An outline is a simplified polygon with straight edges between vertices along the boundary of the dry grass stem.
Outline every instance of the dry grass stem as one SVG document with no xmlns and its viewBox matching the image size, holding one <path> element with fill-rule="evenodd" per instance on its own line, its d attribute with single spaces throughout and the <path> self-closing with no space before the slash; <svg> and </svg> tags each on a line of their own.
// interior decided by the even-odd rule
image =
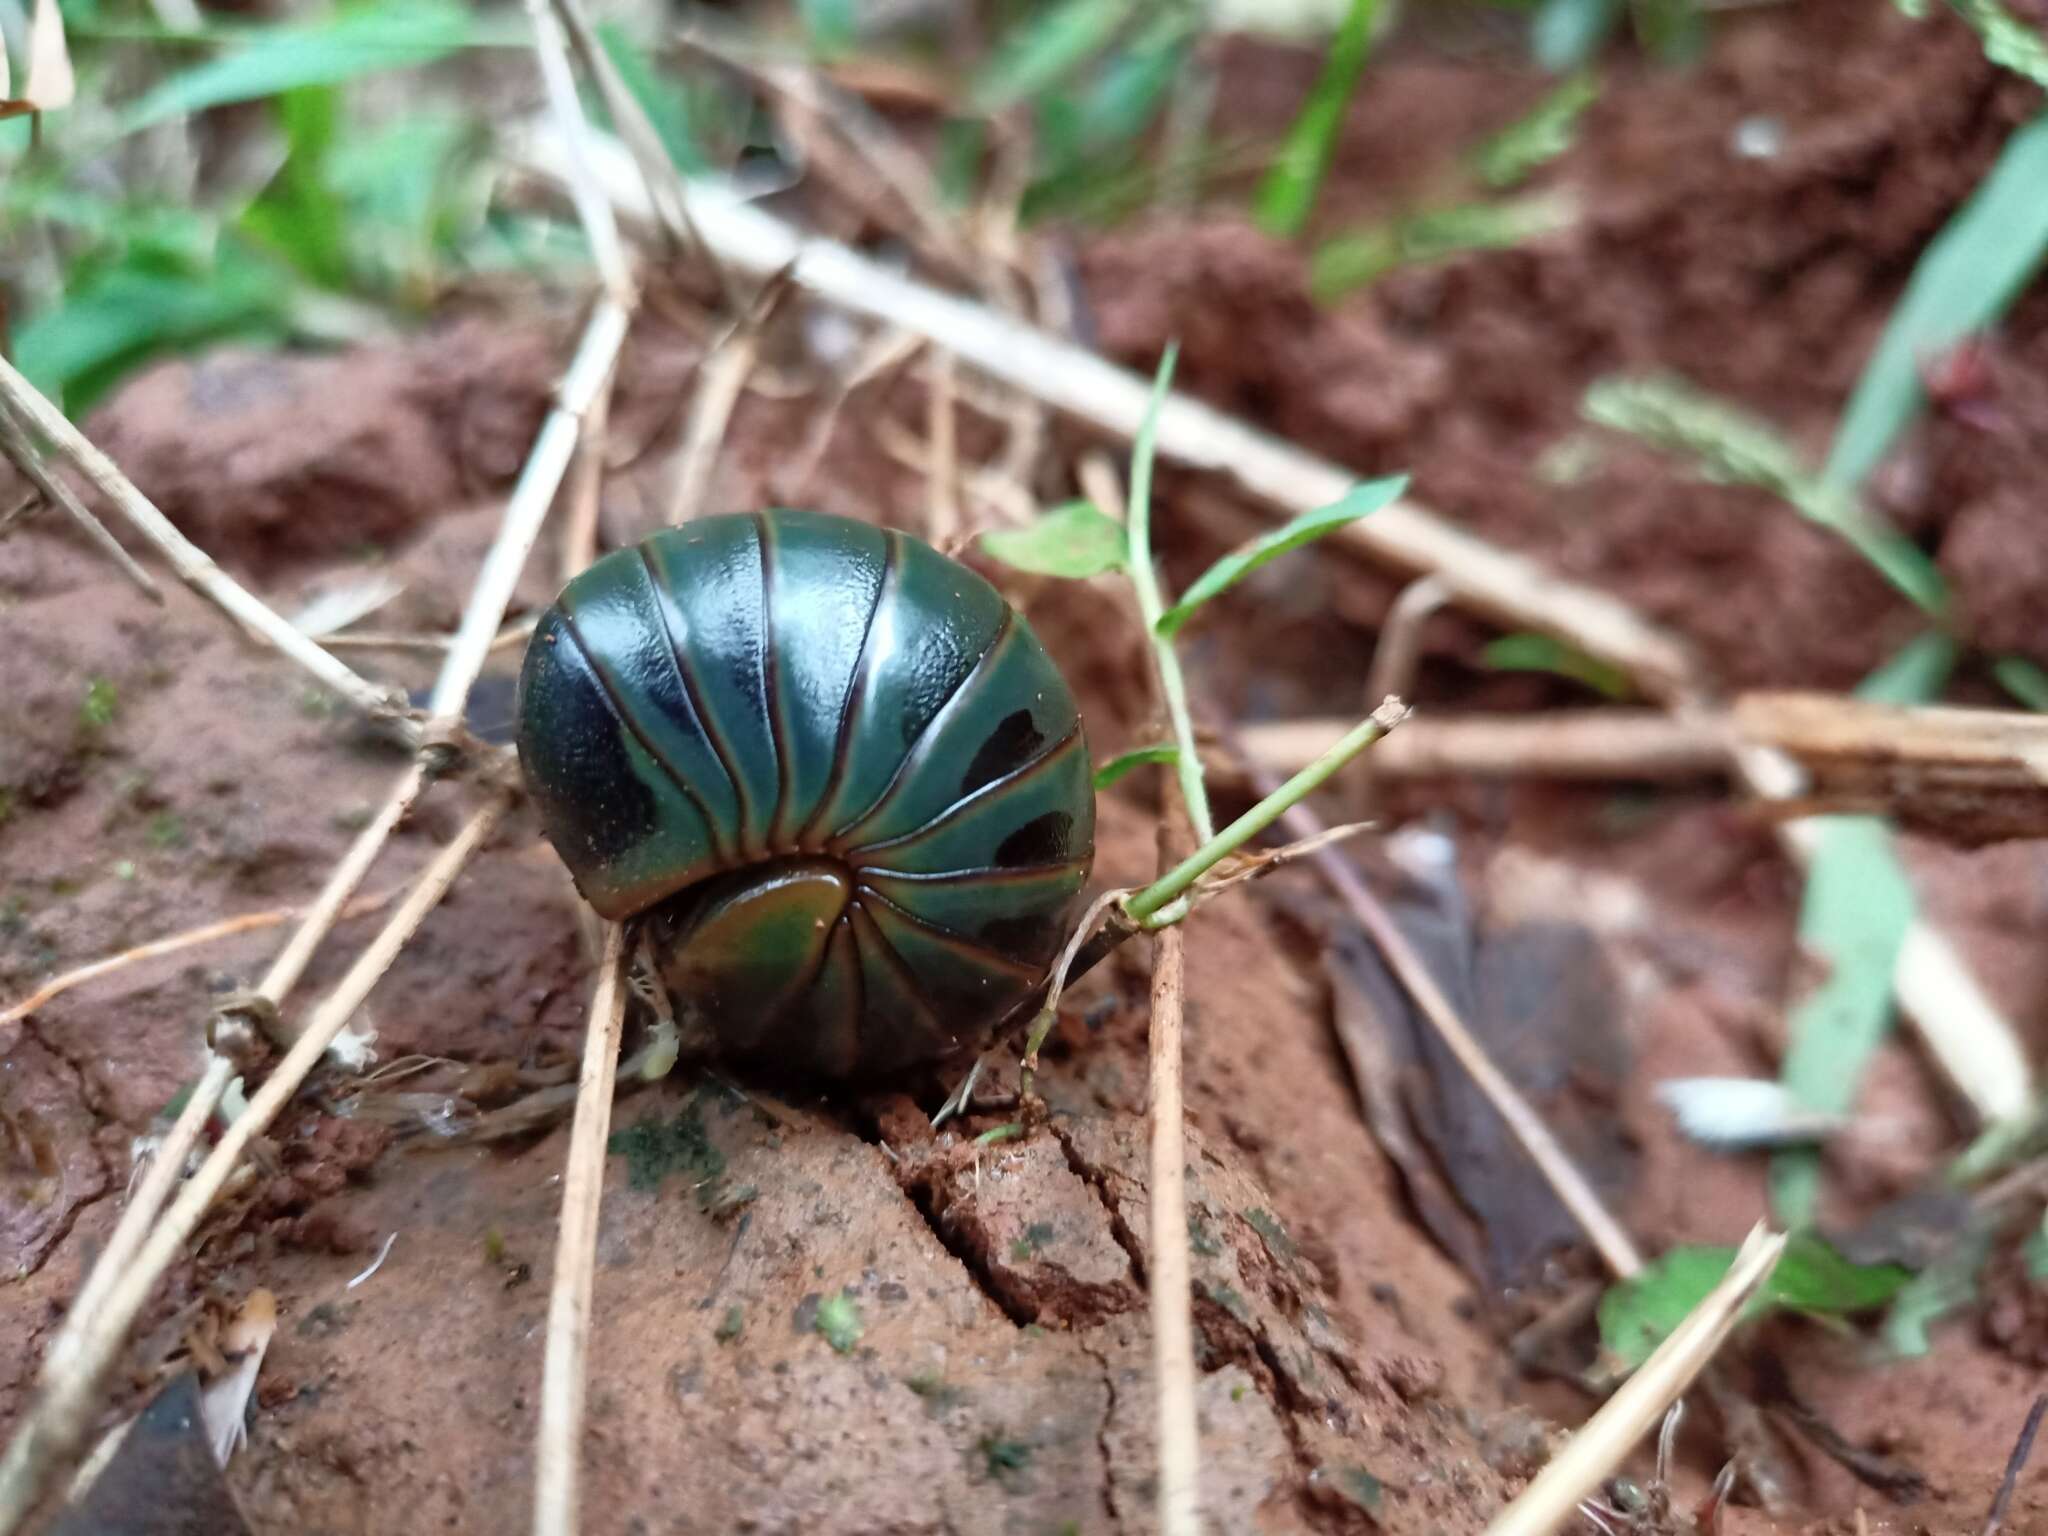
<svg viewBox="0 0 2048 1536">
<path fill-rule="evenodd" d="M 526 0 L 529 17 L 535 33 L 537 60 L 552 115 L 568 146 L 572 172 L 568 188 L 607 295 L 619 308 L 631 312 L 635 302 L 635 285 L 613 207 L 589 168 L 589 129 L 576 90 L 562 24 L 548 0 Z"/>
<path fill-rule="evenodd" d="M 1326 847 L 1309 853 L 1327 882 L 1375 944 L 1390 971 L 1499 1114 L 1616 1278 L 1627 1278 L 1642 1269 L 1643 1261 L 1630 1237 L 1534 1109 L 1493 1063 L 1482 1045 L 1468 1030 L 1405 935 L 1351 865 Z M 1321 822 L 1305 805 L 1295 805 L 1279 818 L 1293 839 L 1311 839 L 1326 831 Z M 1265 770 L 1253 770 L 1254 781 L 1262 794 L 1270 793 L 1276 782 Z"/>
<path fill-rule="evenodd" d="M 367 715 L 388 719 L 408 740 L 418 740 L 418 728 L 404 716 L 404 696 L 368 681 L 302 633 L 229 576 L 205 552 L 185 538 L 150 500 L 9 362 L 0 357 L 0 409 L 10 410 L 79 469 L 84 476 L 170 563 L 180 578 L 223 610 L 245 630 L 308 672 L 325 688 Z"/>
<path fill-rule="evenodd" d="M 1455 777 L 1673 781 L 1724 777 L 1730 770 L 1728 726 L 1719 716 L 1684 718 L 1655 710 L 1595 709 L 1508 715 L 1430 713 L 1416 716 L 1372 753 L 1373 775 L 1387 779 L 1434 779 Z M 1352 720 L 1327 717 L 1248 725 L 1236 733 L 1248 760 L 1276 774 L 1292 773 L 1321 755 L 1353 725 Z"/>
<path fill-rule="evenodd" d="M 0 403 L 0 453 L 10 460 L 47 502 L 57 507 L 155 604 L 163 603 L 163 593 L 149 574 L 84 505 L 66 481 L 52 473 L 36 445 L 6 405 Z"/>
<path fill-rule="evenodd" d="M 537 1461 L 534 1530 L 537 1536 L 573 1536 L 578 1528 L 577 1490 L 596 1248 L 605 1159 L 625 1001 L 625 928 L 609 923 L 591 1007 L 563 1183 L 563 1200 L 548 1314 Z"/>
<path fill-rule="evenodd" d="M 501 530 L 486 557 L 430 701 L 429 713 L 437 723 L 458 720 L 466 697 L 502 625 L 504 614 L 545 517 L 560 488 L 594 401 L 605 388 L 616 364 L 630 319 L 630 311 L 608 294 L 597 300 L 574 356 L 507 503 Z"/>
<path fill-rule="evenodd" d="M 728 313 L 742 313 L 744 299 L 729 271 L 695 225 L 686 188 L 658 132 L 599 39 L 581 0 L 554 0 L 580 62 L 596 86 L 610 118 L 633 161 L 647 205 L 653 209 L 670 243 L 680 251 L 698 253 L 709 265 L 720 288 Z"/>
<path fill-rule="evenodd" d="M 330 649 L 352 648 L 371 650 L 411 651 L 434 654 L 445 653 L 453 645 L 454 636 L 442 634 L 363 630 L 339 633 L 323 637 L 323 643 Z M 503 627 L 490 644 L 490 652 L 495 653 L 520 645 L 530 636 L 537 623 L 538 614 L 530 614 Z"/>
<path fill-rule="evenodd" d="M 2048 1393 L 2036 1397 L 2024 1421 L 2006 1466 L 2000 1485 L 1979 1536 L 1996 1536 L 2002 1527 L 2004 1518 L 2020 1475 L 2029 1459 L 2044 1416 L 2048 1411 Z"/>
<path fill-rule="evenodd" d="M 786 278 L 772 274 L 700 365 L 690 418 L 674 462 L 674 479 L 665 521 L 674 527 L 703 514 L 719 452 L 734 409 L 759 358 L 763 329 L 787 289 Z"/>
<path fill-rule="evenodd" d="M 184 1175 L 186 1163 L 236 1071 L 228 1058 L 209 1051 L 201 1074 L 176 1120 L 155 1152 L 141 1182 L 129 1194 L 122 1215 L 69 1308 L 44 1357 L 44 1376 L 57 1377 L 79 1369 L 85 1357 L 88 1327 L 100 1313 L 120 1277 L 127 1272 L 169 1196 Z"/>
<path fill-rule="evenodd" d="M 790 266 L 796 286 L 825 302 L 943 344 L 968 366 L 1129 442 L 1146 417 L 1149 380 L 977 301 L 952 295 L 890 270 L 834 241 L 809 236 L 722 188 L 699 183 L 690 190 L 695 222 L 712 249 L 737 269 L 764 275 Z M 1693 661 L 1683 644 L 1607 594 L 1554 577 L 1534 563 L 1482 540 L 1406 499 L 1332 534 L 1332 542 L 1398 567 L 1442 576 L 1463 606 L 1518 628 L 1538 629 L 1625 670 L 1654 698 L 1679 694 L 1693 677 Z M 1224 475 L 1275 515 L 1290 516 L 1334 503 L 1356 486 L 1357 475 L 1176 392 L 1161 406 L 1155 439 L 1161 457 Z M 626 155 L 614 145 L 612 154 L 592 157 L 609 193 L 624 213 L 645 221 L 652 210 Z M 537 173 L 560 181 L 568 174 L 564 146 L 544 129 L 528 134 L 518 156 Z"/>
<path fill-rule="evenodd" d="M 610 404 L 617 370 L 612 371 L 593 400 L 569 475 L 567 504 L 559 532 L 557 551 L 557 577 L 563 584 L 587 567 L 596 557 L 598 541 Z"/>
<path fill-rule="evenodd" d="M 0 1536 L 16 1532 L 62 1466 L 78 1453 L 90 1424 L 93 1405 L 139 1311 L 211 1205 L 252 1139 L 266 1130 L 322 1056 L 506 810 L 508 801 L 494 795 L 428 865 L 399 907 L 333 991 L 317 1006 L 296 1042 L 231 1125 L 140 1248 L 132 1265 L 120 1272 L 101 1307 L 85 1319 L 76 1354 L 64 1362 L 45 1361 L 36 1398 L 0 1462 Z"/>
<path fill-rule="evenodd" d="M 1686 1317 L 1665 1341 L 1490 1524 L 1485 1536 L 1549 1536 L 1574 1519 L 1579 1503 L 1597 1489 L 1685 1391 L 1699 1371 L 1710 1362 L 1742 1315 L 1745 1305 L 1768 1278 L 1785 1246 L 1786 1237 L 1759 1226 L 1746 1238 L 1726 1276 Z"/>
<path fill-rule="evenodd" d="M 232 917 L 144 943 L 62 973 L 17 1002 L 0 1009 L 0 1026 L 12 1023 L 33 1014 L 59 996 L 79 986 L 136 964 L 245 933 L 278 926 L 301 914 L 302 908 L 276 908 Z M 336 915 L 341 918 L 360 916 L 380 908 L 390 900 L 389 892 L 348 902 Z"/>
<path fill-rule="evenodd" d="M 825 454 L 840 415 L 853 393 L 872 381 L 890 373 L 908 363 L 926 344 L 922 338 L 898 330 L 879 330 L 870 335 L 836 381 L 822 409 L 815 411 L 788 483 L 797 497 L 806 493 Z"/>
<path fill-rule="evenodd" d="M 1422 631 L 1427 620 L 1451 601 L 1454 595 L 1449 585 L 1436 576 L 1425 576 L 1405 586 L 1391 605 L 1379 631 L 1364 699 L 1365 707 L 1369 709 L 1388 697 L 1415 698 L 1414 680 L 1421 654 Z M 1375 769 L 1383 762 L 1384 754 L 1377 751 L 1367 762 Z M 1350 726 L 1346 721 L 1338 736 Z"/>
<path fill-rule="evenodd" d="M 1175 924 L 1155 935 L 1149 1035 L 1150 1129 L 1149 1209 L 1149 1287 L 1152 1352 L 1156 1383 L 1160 1466 L 1156 1505 L 1162 1536 L 1199 1536 L 1199 1454 L 1188 1226 L 1185 1201 L 1185 1128 L 1182 1086 L 1184 930 Z M 1162 859 L 1162 871 L 1175 861 Z"/>
</svg>

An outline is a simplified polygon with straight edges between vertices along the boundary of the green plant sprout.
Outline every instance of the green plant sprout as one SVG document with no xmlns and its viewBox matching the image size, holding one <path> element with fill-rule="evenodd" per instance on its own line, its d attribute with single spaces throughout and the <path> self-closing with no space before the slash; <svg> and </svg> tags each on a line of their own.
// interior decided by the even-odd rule
<svg viewBox="0 0 2048 1536">
<path fill-rule="evenodd" d="M 1157 419 L 1169 389 L 1178 352 L 1170 345 L 1160 363 L 1147 412 L 1133 446 L 1128 517 L 1122 524 L 1088 502 L 1073 502 L 1056 509 L 1026 529 L 983 535 L 981 548 L 994 558 L 1031 573 L 1078 579 L 1121 571 L 1131 584 L 1155 654 L 1173 740 L 1125 754 L 1098 770 L 1098 783 L 1112 782 L 1146 762 L 1174 767 L 1199 847 L 1180 865 L 1126 900 L 1122 909 L 1137 928 L 1161 927 L 1186 913 L 1178 904 L 1204 874 L 1242 847 L 1386 732 L 1393 720 L 1377 712 L 1221 832 L 1214 826 L 1175 638 L 1206 604 L 1268 563 L 1392 503 L 1407 488 L 1406 475 L 1365 482 L 1336 503 L 1303 514 L 1222 557 L 1176 601 L 1169 604 L 1152 557 L 1151 505 Z"/>
</svg>

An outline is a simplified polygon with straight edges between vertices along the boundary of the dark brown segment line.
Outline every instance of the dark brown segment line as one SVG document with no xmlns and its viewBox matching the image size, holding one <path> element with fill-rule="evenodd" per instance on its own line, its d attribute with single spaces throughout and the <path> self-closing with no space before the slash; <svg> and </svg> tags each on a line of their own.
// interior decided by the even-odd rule
<svg viewBox="0 0 2048 1536">
<path fill-rule="evenodd" d="M 697 810 L 705 823 L 721 867 L 730 867 L 734 861 L 732 850 L 728 848 L 715 819 L 686 778 L 633 721 L 620 702 L 617 683 L 598 662 L 591 648 L 583 640 L 571 612 L 564 606 L 559 611 L 563 632 L 575 646 L 598 683 L 606 706 L 623 731 L 633 737 Z"/>
<path fill-rule="evenodd" d="M 771 593 L 772 585 L 770 565 L 774 555 L 774 545 L 768 521 L 762 513 L 752 514 L 761 556 L 761 657 L 763 700 L 771 746 L 777 757 L 777 802 L 768 824 L 766 836 L 771 848 L 778 846 L 782 819 L 789 797 L 790 754 L 783 734 Z"/>
<path fill-rule="evenodd" d="M 916 740 L 909 745 L 887 784 L 872 804 L 849 820 L 834 833 L 828 844 L 836 843 L 851 830 L 881 814 L 886 808 L 913 764 L 918 762 L 932 732 L 949 709 L 981 672 L 1014 623 L 1016 613 L 1006 605 L 1000 622 L 991 640 L 922 727 Z"/>
<path fill-rule="evenodd" d="M 956 801 L 944 811 L 923 825 L 883 841 L 860 845 L 850 849 L 834 849 L 858 870 L 864 868 L 855 861 L 860 855 L 903 845 L 938 829 L 951 819 L 987 798 L 1041 771 L 1080 737 L 1081 727 L 1078 721 L 1071 729 L 1036 758 L 1007 775 L 992 781 L 973 794 Z M 892 873 L 881 869 L 878 873 Z"/>
<path fill-rule="evenodd" d="M 865 933 L 872 936 L 881 963 L 894 973 L 905 993 L 924 1015 L 922 1023 L 940 1039 L 951 1039 L 950 1033 L 941 1024 L 936 1004 L 917 975 L 902 958 L 857 898 L 849 904 L 849 912 L 855 915 L 854 931 L 857 946 Z"/>
<path fill-rule="evenodd" d="M 868 617 L 856 663 L 842 704 L 830 774 L 817 803 L 796 835 L 795 841 L 801 847 L 815 834 L 817 821 L 831 805 L 843 780 L 852 721 L 869 670 L 869 649 L 879 611 L 889 595 L 898 570 L 899 535 L 892 530 L 886 533 L 883 570 Z"/>
<path fill-rule="evenodd" d="M 686 651 L 677 644 L 662 591 L 661 581 L 647 554 L 645 541 L 634 546 L 654 596 L 656 610 L 677 668 L 678 678 L 699 727 L 733 790 L 736 808 L 735 852 L 744 857 L 742 833 L 749 819 L 747 798 L 743 780 L 734 772 L 730 747 L 722 738 L 713 720 L 703 707 L 701 691 Z"/>
<path fill-rule="evenodd" d="M 986 964 L 1023 979 L 1035 980 L 1042 976 L 1041 972 L 987 948 L 968 936 L 925 919 L 909 911 L 863 883 L 857 889 L 910 925 L 921 930 L 946 947 L 968 955 L 978 964 Z"/>
</svg>

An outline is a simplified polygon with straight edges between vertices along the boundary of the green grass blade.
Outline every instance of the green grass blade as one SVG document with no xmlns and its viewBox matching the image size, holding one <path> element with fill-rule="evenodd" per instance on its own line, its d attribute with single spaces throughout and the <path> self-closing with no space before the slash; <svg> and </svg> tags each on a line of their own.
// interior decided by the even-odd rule
<svg viewBox="0 0 2048 1536">
<path fill-rule="evenodd" d="M 1798 1101 L 1822 1112 L 1846 1113 L 1852 1108 L 1865 1065 L 1889 1030 L 1893 1015 L 1893 980 L 1899 951 L 1915 911 L 1915 898 L 1886 821 L 1869 815 L 1821 818 L 1819 845 L 1810 863 L 1798 930 L 1800 951 L 1825 966 L 1824 980 L 1795 1007 L 1788 1022 L 1789 1043 L 1779 1078 Z M 1957 650 L 1949 637 L 1932 633 L 1919 637 L 1857 689 L 1860 697 L 1883 703 L 1921 703 L 1937 697 L 1952 668 Z M 1811 1221 L 1819 1190 L 1821 1163 L 1815 1148 L 1781 1151 L 1773 1157 L 1770 1179 L 1774 1208 L 1781 1223 L 1797 1228 Z"/>
<path fill-rule="evenodd" d="M 1991 670 L 1995 679 L 2008 694 L 2028 708 L 2037 711 L 2048 711 L 2048 672 L 2030 659 L 2017 655 L 2000 657 L 1993 662 Z"/>
<path fill-rule="evenodd" d="M 1927 246 L 1844 412 L 1825 468 L 1825 478 L 1836 486 L 1857 486 L 1879 462 L 1925 400 L 1920 370 L 1923 361 L 1993 321 L 2015 300 L 2048 250 L 2048 114 L 2017 129 L 1982 183 Z"/>
<path fill-rule="evenodd" d="M 1096 769 L 1093 776 L 1093 786 L 1099 792 L 1107 789 L 1137 768 L 1150 765 L 1175 765 L 1179 759 L 1179 748 L 1169 743 L 1138 748 L 1116 756 Z"/>
<path fill-rule="evenodd" d="M 435 0 L 389 0 L 384 4 L 348 11 L 316 25 L 272 27 L 200 64 L 173 75 L 133 102 L 118 118 L 123 133 L 224 104 L 266 98 L 298 87 L 344 82 L 367 74 L 428 64 L 468 44 L 474 36 L 472 18 L 464 8 Z"/>
<path fill-rule="evenodd" d="M 1126 560 L 1126 528 L 1099 510 L 1091 501 L 1072 501 L 1045 514 L 1024 529 L 993 530 L 981 535 L 981 548 L 991 557 L 1018 570 L 1068 579 L 1083 579 L 1121 568 Z"/>
<path fill-rule="evenodd" d="M 1310 285 L 1315 298 L 1326 303 L 1371 282 L 1397 268 L 1424 264 L 1471 251 L 1509 248 L 1570 226 L 1577 217 L 1572 199 L 1558 193 L 1538 193 L 1492 202 L 1462 204 L 1424 210 L 1334 237 L 1317 248 L 1311 260 Z"/>
<path fill-rule="evenodd" d="M 1275 160 L 1254 196 L 1253 217 L 1260 227 L 1277 236 L 1294 236 L 1307 224 L 1328 169 L 1342 120 L 1372 47 L 1380 0 L 1353 0 L 1343 22 L 1331 44 L 1320 75 Z"/>
<path fill-rule="evenodd" d="M 1131 0 L 1064 0 L 1049 10 L 1027 18 L 1009 30 L 974 83 L 969 97 L 978 111 L 994 114 L 1034 97 L 1066 77 L 1107 46 L 1124 23 L 1131 9 Z"/>
<path fill-rule="evenodd" d="M 1515 633 L 1491 640 L 1482 652 L 1482 663 L 1491 670 L 1544 672 L 1570 679 L 1611 699 L 1622 700 L 1632 697 L 1634 690 L 1626 672 L 1548 636 L 1534 633 Z"/>
<path fill-rule="evenodd" d="M 1951 7 L 1980 37 L 1987 58 L 1993 63 L 2026 77 L 2044 87 L 2048 87 L 2048 43 L 2039 31 L 2018 19 L 1998 0 L 1950 0 Z"/>
<path fill-rule="evenodd" d="M 1676 379 L 1609 377 L 1590 386 L 1581 410 L 1592 423 L 1636 437 L 1659 449 L 1691 458 L 1707 478 L 1725 483 L 1746 484 L 1773 492 L 1811 520 L 1830 528 L 1856 547 L 1896 588 L 1931 616 L 1939 616 L 1947 606 L 1946 584 L 1934 562 L 1911 541 L 1872 522 L 1852 488 L 1812 473 L 1797 450 L 1765 423 Z"/>
<path fill-rule="evenodd" d="M 1581 69 L 1554 88 L 1529 113 L 1482 144 L 1473 154 L 1473 168 L 1483 182 L 1496 190 L 1506 190 L 1521 184 L 1536 170 L 1565 153 L 1574 142 L 1580 118 L 1599 96 L 1601 85 L 1594 71 Z"/>
<path fill-rule="evenodd" d="M 1168 640 L 1207 602 L 1273 560 L 1381 509 L 1399 497 L 1407 488 L 1409 476 L 1397 475 L 1361 484 L 1336 503 L 1302 514 L 1219 559 L 1188 588 L 1179 601 L 1161 615 L 1154 629 Z"/>
</svg>

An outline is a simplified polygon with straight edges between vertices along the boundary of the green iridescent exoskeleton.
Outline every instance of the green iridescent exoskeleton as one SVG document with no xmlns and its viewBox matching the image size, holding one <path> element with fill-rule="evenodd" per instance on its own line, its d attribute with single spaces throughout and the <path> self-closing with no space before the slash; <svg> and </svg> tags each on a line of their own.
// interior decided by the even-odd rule
<svg viewBox="0 0 2048 1536">
<path fill-rule="evenodd" d="M 913 537 L 836 516 L 777 510 L 703 519 L 606 556 L 572 581 L 538 623 L 521 674 L 518 738 L 524 772 L 547 834 L 590 904 L 605 918 L 643 923 L 677 1009 L 713 1029 L 725 1050 L 799 1072 L 842 1077 L 884 1074 L 968 1046 L 1044 981 L 1093 858 L 1094 805 L 1089 756 L 1073 695 L 1023 620 L 982 577 Z"/>
</svg>

